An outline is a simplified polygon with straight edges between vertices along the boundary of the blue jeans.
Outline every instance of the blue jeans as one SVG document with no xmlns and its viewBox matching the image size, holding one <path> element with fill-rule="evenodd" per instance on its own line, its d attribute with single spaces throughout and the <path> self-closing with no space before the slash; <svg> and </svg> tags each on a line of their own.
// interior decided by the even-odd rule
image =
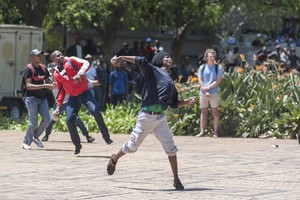
<svg viewBox="0 0 300 200">
<path fill-rule="evenodd" d="M 38 138 L 43 132 L 49 123 L 50 119 L 50 117 L 47 99 L 46 98 L 42 99 L 39 99 L 35 97 L 31 96 L 32 97 L 25 97 L 25 102 L 28 112 L 29 119 L 30 121 L 27 129 L 25 135 L 23 142 L 24 143 L 28 145 L 31 145 L 33 138 L 34 137 Z M 41 120 L 40 124 L 38 126 L 38 114 L 40 114 L 42 119 Z"/>
<path fill-rule="evenodd" d="M 75 121 L 78 115 L 79 109 L 80 111 L 81 104 L 85 105 L 89 111 L 93 116 L 102 134 L 103 139 L 107 142 L 110 138 L 110 134 L 109 136 L 108 130 L 103 120 L 103 118 L 99 110 L 99 106 L 98 106 L 94 97 L 88 89 L 81 94 L 77 96 L 70 96 L 66 110 L 67 120 L 67 124 L 73 144 L 77 147 L 81 146 L 80 145 L 80 138 L 77 130 Z"/>
<path fill-rule="evenodd" d="M 82 133 L 82 134 L 86 137 L 90 136 L 88 135 L 88 131 L 84 124 L 78 115 L 75 121 L 76 124 L 80 129 Z M 51 120 L 45 131 L 46 135 L 50 135 L 52 130 L 52 128 L 56 121 L 52 120 L 52 116 L 51 115 Z M 60 113 L 62 113 L 66 110 L 68 103 L 69 102 L 62 104 L 59 110 Z M 53 107 L 53 110 L 57 109 L 56 108 L 56 102 Z"/>
</svg>

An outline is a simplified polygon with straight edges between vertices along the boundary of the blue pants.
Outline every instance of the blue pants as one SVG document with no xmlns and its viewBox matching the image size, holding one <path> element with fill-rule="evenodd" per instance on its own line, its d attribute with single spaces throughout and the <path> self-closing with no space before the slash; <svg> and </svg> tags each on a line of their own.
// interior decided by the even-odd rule
<svg viewBox="0 0 300 200">
<path fill-rule="evenodd" d="M 67 125 L 70 133 L 71 139 L 73 143 L 76 147 L 80 146 L 80 137 L 79 137 L 75 122 L 78 115 L 79 109 L 80 111 L 81 104 L 85 105 L 89 111 L 93 116 L 102 134 L 103 139 L 107 142 L 110 138 L 110 134 L 109 136 L 108 130 L 103 120 L 103 118 L 99 110 L 99 106 L 98 106 L 94 97 L 89 90 L 84 91 L 84 92 L 77 96 L 70 96 L 66 110 L 67 118 Z"/>
<path fill-rule="evenodd" d="M 90 136 L 88 135 L 88 131 L 84 124 L 78 115 L 75 121 L 76 124 L 80 129 L 82 133 L 85 137 L 86 137 Z M 51 120 L 45 131 L 46 133 L 46 135 L 50 135 L 52 130 L 52 128 L 56 121 L 52 120 Z M 60 113 L 62 113 L 66 110 L 68 103 L 69 102 L 62 104 L 59 110 Z M 56 108 L 56 102 L 53 107 L 53 110 L 57 109 Z"/>
<path fill-rule="evenodd" d="M 28 145 L 31 145 L 34 136 L 38 138 L 43 132 L 49 123 L 50 119 L 50 117 L 47 99 L 46 98 L 42 99 L 39 99 L 35 97 L 31 96 L 32 97 L 27 97 L 25 98 L 25 102 L 28 112 L 28 114 L 30 122 L 26 131 L 25 136 L 23 142 L 24 143 Z M 38 126 L 38 114 L 40 114 L 42 119 L 41 120 L 40 124 Z"/>
</svg>

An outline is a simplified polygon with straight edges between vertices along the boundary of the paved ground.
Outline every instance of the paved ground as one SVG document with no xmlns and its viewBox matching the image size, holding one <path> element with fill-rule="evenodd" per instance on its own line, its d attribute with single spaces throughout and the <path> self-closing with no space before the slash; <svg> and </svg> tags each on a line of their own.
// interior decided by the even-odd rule
<svg viewBox="0 0 300 200">
<path fill-rule="evenodd" d="M 5 131 L 0 131 L 0 200 L 21 199 L 76 199 L 160 199 L 230 199 L 263 200 L 284 199 L 295 200 L 300 198 L 300 147 L 296 140 L 254 139 L 216 138 L 174 137 L 179 150 L 178 157 L 180 177 L 186 189 L 182 191 L 174 191 L 172 184 L 172 176 L 167 158 L 158 141 L 150 134 L 136 153 L 123 157 L 118 164 L 115 174 L 109 177 L 106 172 L 106 166 L 110 155 L 118 150 L 129 135 L 112 135 L 112 139 L 116 142 L 109 146 L 104 143 L 99 134 L 92 134 L 96 139 L 95 143 L 89 144 L 84 139 L 82 152 L 77 156 L 73 155 L 74 148 L 67 133 L 56 133 L 52 134 L 49 141 L 44 143 L 45 148 L 41 149 L 32 144 L 33 149 L 28 151 L 22 150 L 20 146 L 23 136 L 23 132 Z M 272 146 L 278 144 L 278 148 Z"/>
</svg>

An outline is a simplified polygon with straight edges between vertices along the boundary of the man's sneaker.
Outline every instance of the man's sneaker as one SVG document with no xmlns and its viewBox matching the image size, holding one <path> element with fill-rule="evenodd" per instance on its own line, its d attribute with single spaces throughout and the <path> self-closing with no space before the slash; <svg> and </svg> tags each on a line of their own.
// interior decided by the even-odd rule
<svg viewBox="0 0 300 200">
<path fill-rule="evenodd" d="M 81 145 L 77 146 L 76 145 L 74 153 L 75 155 L 79 154 L 82 147 Z"/>
<path fill-rule="evenodd" d="M 300 133 L 299 133 L 297 134 L 296 135 L 296 136 L 298 140 L 298 144 L 300 145 Z"/>
<path fill-rule="evenodd" d="M 114 140 L 109 139 L 104 141 L 109 145 L 114 142 L 112 141 Z"/>
<path fill-rule="evenodd" d="M 47 133 L 42 139 L 42 141 L 48 141 L 49 137 L 49 135 Z"/>
<path fill-rule="evenodd" d="M 40 138 L 33 138 L 33 142 L 40 148 L 44 148 L 44 146 L 40 140 L 38 139 Z"/>
<path fill-rule="evenodd" d="M 218 138 L 218 134 L 214 133 L 213 136 L 213 138 Z"/>
<path fill-rule="evenodd" d="M 90 143 L 91 143 L 96 139 L 90 136 L 85 137 L 87 138 L 87 142 Z"/>
<path fill-rule="evenodd" d="M 176 190 L 184 190 L 184 187 L 180 181 L 181 180 L 176 180 L 178 181 L 174 181 L 173 186 L 174 186 Z"/>
<path fill-rule="evenodd" d="M 27 143 L 22 143 L 21 148 L 27 150 L 31 150 L 31 146 L 26 144 Z"/>
<path fill-rule="evenodd" d="M 113 175 L 114 172 L 116 167 L 117 162 L 113 160 L 113 158 L 115 155 L 114 153 L 110 158 L 110 159 L 107 166 L 107 172 L 109 175 Z"/>
<path fill-rule="evenodd" d="M 197 137 L 202 137 L 206 134 L 202 133 L 200 133 L 195 136 Z"/>
</svg>

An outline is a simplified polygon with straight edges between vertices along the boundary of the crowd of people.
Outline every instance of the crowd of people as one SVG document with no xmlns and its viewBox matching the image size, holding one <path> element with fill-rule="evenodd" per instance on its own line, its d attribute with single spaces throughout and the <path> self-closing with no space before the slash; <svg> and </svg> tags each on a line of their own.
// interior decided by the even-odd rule
<svg viewBox="0 0 300 200">
<path fill-rule="evenodd" d="M 165 113 L 166 109 L 188 106 L 197 102 L 198 97 L 191 97 L 182 100 L 178 99 L 178 92 L 173 81 L 183 83 L 188 82 L 191 76 L 196 77 L 199 84 L 200 122 L 199 132 L 195 137 L 202 137 L 206 135 L 206 128 L 209 110 L 211 111 L 213 122 L 213 131 L 212 136 L 215 138 L 219 137 L 219 87 L 223 78 L 223 72 L 236 67 L 245 67 L 245 58 L 236 43 L 227 52 L 223 58 L 216 50 L 209 48 L 193 63 L 189 56 L 181 56 L 179 65 L 174 65 L 171 55 L 164 50 L 158 39 L 146 38 L 140 41 L 135 41 L 131 44 L 125 42 L 112 58 L 101 50 L 101 45 L 96 44 L 92 38 L 75 37 L 75 42 L 65 51 L 66 57 L 60 50 L 50 51 L 46 57 L 46 65 L 42 65 L 43 51 L 34 48 L 30 53 L 31 62 L 25 68 L 22 75 L 26 86 L 25 101 L 28 112 L 29 122 L 20 148 L 27 150 L 32 149 L 31 144 L 35 143 L 39 148 L 44 148 L 43 142 L 48 141 L 54 125 L 62 113 L 66 113 L 66 122 L 71 140 L 75 148 L 74 154 L 78 155 L 82 149 L 81 139 L 78 133 L 77 126 L 89 144 L 96 140 L 89 133 L 79 115 L 80 107 L 84 105 L 97 124 L 103 139 L 107 145 L 113 144 L 112 140 L 102 115 L 108 102 L 114 106 L 123 102 L 131 101 L 136 93 L 142 97 L 141 106 L 136 118 L 136 123 L 132 130 L 128 140 L 124 142 L 120 149 L 110 156 L 106 169 L 109 175 L 113 175 L 116 169 L 117 164 L 124 155 L 136 152 L 148 134 L 153 134 L 161 144 L 170 164 L 173 177 L 173 185 L 176 190 L 185 190 L 179 177 L 177 161 L 177 148 L 173 139 L 172 131 L 168 125 Z M 279 37 L 273 49 L 269 49 L 265 46 L 253 56 L 254 66 L 267 66 L 272 70 L 277 71 L 279 67 L 285 71 L 296 69 L 300 70 L 300 60 L 293 45 L 295 41 L 290 37 Z M 50 90 L 55 101 L 51 112 L 49 112 L 49 103 L 47 95 Z M 288 35 L 293 31 L 287 28 Z M 261 41 L 257 40 L 252 44 L 257 44 Z M 220 67 L 222 62 L 226 68 Z M 38 115 L 42 117 L 38 123 Z M 300 135 L 298 134 L 298 140 L 300 145 Z M 42 140 L 38 139 L 45 133 Z M 283 46 L 283 41 L 289 45 Z M 81 44 L 84 39 L 85 45 Z"/>
<path fill-rule="evenodd" d="M 191 64 L 188 57 L 182 57 L 179 69 L 175 68 L 170 54 L 164 51 L 157 40 L 153 47 L 151 38 L 147 38 L 145 42 L 134 42 L 134 48 L 129 48 L 129 43 L 124 43 L 122 48 L 110 59 L 106 59 L 102 53 L 96 56 L 86 53 L 84 48 L 66 58 L 61 51 L 55 50 L 48 57 L 49 62 L 46 67 L 42 63 L 43 52 L 37 49 L 32 50 L 30 54 L 31 63 L 26 66 L 23 75 L 26 85 L 25 102 L 28 110 L 29 122 L 21 147 L 30 151 L 32 141 L 40 148 L 44 147 L 43 141 L 48 141 L 53 125 L 59 118 L 62 112 L 66 112 L 66 120 L 71 139 L 75 147 L 74 155 L 80 154 L 82 147 L 80 137 L 78 133 L 77 126 L 79 127 L 89 143 L 93 142 L 95 139 L 89 135 L 88 131 L 78 115 L 81 105 L 85 106 L 96 122 L 104 140 L 108 145 L 113 143 L 101 113 L 105 111 L 105 106 L 107 102 L 114 105 L 130 99 L 134 92 L 141 94 L 142 101 L 135 125 L 128 140 L 122 146 L 116 154 L 112 154 L 107 166 L 107 174 L 112 175 L 116 169 L 116 165 L 120 158 L 127 154 L 136 152 L 138 148 L 148 134 L 153 133 L 161 144 L 169 160 L 174 179 L 173 184 L 176 190 L 183 190 L 184 187 L 179 178 L 176 153 L 177 149 L 164 112 L 168 107 L 175 108 L 191 105 L 197 101 L 197 97 L 192 97 L 179 101 L 174 81 L 185 82 L 189 76 L 196 74 L 199 85 L 200 108 L 201 112 L 199 132 L 195 137 L 201 137 L 205 135 L 207 118 L 210 106 L 213 118 L 213 138 L 218 137 L 219 119 L 219 86 L 223 78 L 223 70 L 218 61 L 217 52 L 213 49 L 207 49 L 203 56 L 204 63 L 198 62 L 196 67 Z M 267 59 L 273 58 L 283 62 L 291 64 L 291 51 L 284 49 L 278 54 L 267 52 L 264 47 L 256 56 L 256 62 L 263 63 Z M 45 90 L 52 91 L 55 102 L 51 116 L 49 112 Z M 235 48 L 231 58 L 227 57 L 229 67 L 235 67 L 239 48 Z M 45 130 L 45 135 L 41 142 L 39 138 Z M 42 122 L 38 123 L 38 113 L 41 117 Z M 78 50 L 76 44 L 71 48 Z"/>
<path fill-rule="evenodd" d="M 191 105 L 197 101 L 197 97 L 192 97 L 182 100 L 178 100 L 178 94 L 174 82 L 174 77 L 170 75 L 170 70 L 173 66 L 173 61 L 170 54 L 164 51 L 162 47 L 155 48 L 151 46 L 151 39 L 147 37 L 144 54 L 128 55 L 133 50 L 128 48 L 128 44 L 124 43 L 123 48 L 108 62 L 104 59 L 104 55 L 100 54 L 96 60 L 89 54 L 84 55 L 84 59 L 74 56 L 66 57 L 58 50 L 53 51 L 47 59 L 51 60 L 46 68 L 42 63 L 43 52 L 37 49 L 32 50 L 30 54 L 31 63 L 26 66 L 23 75 L 26 84 L 25 101 L 28 109 L 29 123 L 21 147 L 26 150 L 30 150 L 32 141 L 40 148 L 44 147 L 43 142 L 48 141 L 53 125 L 59 118 L 62 112 L 66 112 L 66 120 L 71 139 L 75 147 L 74 155 L 79 154 L 82 148 L 80 137 L 77 130 L 77 126 L 81 129 L 88 142 L 94 142 L 94 138 L 90 136 L 78 113 L 82 104 L 86 107 L 95 120 L 104 140 L 108 145 L 113 143 L 101 113 L 105 111 L 105 102 L 104 98 L 107 93 L 113 106 L 127 99 L 128 91 L 137 89 L 136 77 L 140 76 L 143 81 L 141 92 L 142 100 L 136 123 L 129 139 L 116 154 L 112 155 L 107 166 L 107 174 L 112 175 L 120 158 L 126 154 L 135 152 L 149 133 L 155 134 L 168 157 L 174 178 L 173 185 L 177 191 L 185 189 L 179 178 L 176 153 L 177 148 L 173 140 L 173 135 L 169 127 L 164 113 L 168 107 L 177 108 Z M 214 110 L 213 114 L 215 121 L 214 137 L 218 137 L 218 113 L 214 112 L 218 109 L 219 95 L 218 88 L 223 76 L 221 68 L 215 63 L 216 53 L 213 49 L 208 49 L 205 55 L 206 64 L 202 65 L 198 75 L 201 88 L 200 97 L 202 128 L 199 137 L 204 135 L 204 131 L 207 115 L 207 109 L 210 105 Z M 49 113 L 47 97 L 44 95 L 46 90 L 51 90 L 55 99 L 52 115 Z M 193 67 L 189 65 L 188 58 L 185 57 L 183 63 L 187 67 L 181 71 L 185 78 L 191 73 L 194 73 Z M 39 138 L 45 130 L 45 135 L 41 142 Z M 42 118 L 38 124 L 38 113 Z M 110 65 L 114 68 L 109 71 Z"/>
<path fill-rule="evenodd" d="M 256 65 L 266 65 L 267 62 L 273 70 L 278 70 L 278 66 L 279 67 L 285 71 L 296 70 L 300 71 L 300 58 L 296 55 L 296 51 L 295 48 L 284 47 L 282 48 L 281 49 L 280 45 L 276 45 L 273 51 L 268 51 L 267 47 L 263 46 L 261 50 L 254 57 L 255 62 L 256 60 Z"/>
<path fill-rule="evenodd" d="M 80 37 L 75 37 L 75 43 L 68 48 L 67 53 L 67 57 L 75 56 L 89 61 L 91 66 L 86 75 L 89 79 L 98 81 L 100 85 L 94 86 L 88 82 L 88 85 L 90 90 L 99 105 L 102 112 L 106 110 L 106 104 L 109 103 L 115 106 L 120 103 L 126 101 L 130 101 L 134 99 L 135 93 L 141 95 L 144 82 L 141 72 L 137 65 L 129 62 L 122 62 L 119 66 L 114 66 L 110 63 L 109 58 L 95 43 L 92 39 L 86 39 L 86 46 L 81 43 L 83 39 Z M 115 52 L 115 55 L 120 56 L 140 56 L 144 57 L 149 61 L 151 61 L 154 55 L 159 52 L 164 51 L 164 49 L 161 45 L 159 39 L 153 40 L 149 37 L 144 40 L 138 41 L 133 41 L 132 45 L 131 45 L 125 41 L 119 50 Z M 169 71 L 173 79 L 174 80 L 182 83 L 188 81 L 190 76 L 195 76 L 199 63 L 192 63 L 191 59 L 187 56 L 182 56 L 180 66 L 172 65 Z M 51 66 L 52 61 L 48 58 L 48 62 Z"/>
</svg>

